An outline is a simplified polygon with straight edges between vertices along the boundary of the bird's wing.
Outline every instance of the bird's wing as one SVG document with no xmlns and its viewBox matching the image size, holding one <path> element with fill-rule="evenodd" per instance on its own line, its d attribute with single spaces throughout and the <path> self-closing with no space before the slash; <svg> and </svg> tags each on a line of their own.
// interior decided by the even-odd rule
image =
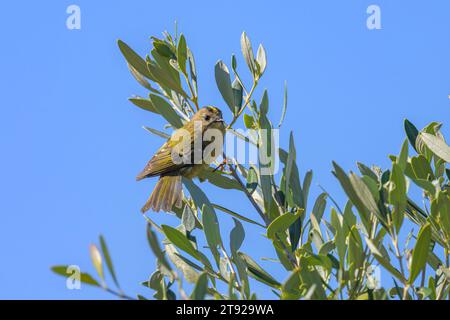
<svg viewBox="0 0 450 320">
<path fill-rule="evenodd" d="M 175 163 L 172 157 L 172 152 L 178 153 L 178 158 L 186 157 L 193 158 L 194 144 L 194 135 L 191 135 L 190 144 L 184 145 L 179 138 L 179 136 L 177 139 L 176 134 L 168 140 L 156 153 L 148 163 L 141 173 L 136 177 L 136 180 L 140 180 L 144 178 L 149 177 L 156 176 L 176 171 L 180 169 L 185 167 L 192 166 L 192 164 L 183 162 L 179 163 Z"/>
</svg>

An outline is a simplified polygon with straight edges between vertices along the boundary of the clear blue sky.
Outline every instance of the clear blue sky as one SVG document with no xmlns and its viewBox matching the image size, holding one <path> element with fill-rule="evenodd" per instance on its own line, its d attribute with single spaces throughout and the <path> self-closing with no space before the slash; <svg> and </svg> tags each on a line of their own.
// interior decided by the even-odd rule
<svg viewBox="0 0 450 320">
<path fill-rule="evenodd" d="M 89 259 L 88 246 L 102 233 L 106 237 L 119 278 L 126 292 L 152 295 L 137 283 L 146 279 L 154 269 L 155 262 L 146 242 L 144 221 L 139 210 L 152 188 L 155 181 L 135 182 L 135 176 L 162 141 L 141 129 L 142 124 L 162 129 L 163 123 L 153 115 L 135 108 L 126 99 L 132 95 L 145 93 L 130 75 L 115 42 L 119 37 L 143 55 L 149 48 L 148 37 L 172 29 L 176 19 L 196 57 L 199 75 L 201 102 L 226 108 L 215 86 L 213 67 L 218 58 L 229 63 L 231 53 L 239 54 L 240 66 L 245 66 L 240 54 L 240 33 L 245 30 L 255 45 L 262 41 L 268 53 L 268 67 L 260 87 L 269 89 L 271 117 L 277 122 L 280 114 L 284 79 L 289 83 L 289 108 L 281 138 L 285 146 L 290 129 L 294 131 L 301 175 L 308 169 L 314 169 L 313 196 L 318 194 L 318 183 L 324 186 L 343 204 L 344 197 L 331 173 L 331 161 L 335 160 L 347 170 L 354 169 L 356 161 L 389 166 L 388 154 L 397 153 L 404 138 L 403 119 L 407 117 L 420 128 L 433 120 L 445 122 L 443 133 L 449 136 L 450 50 L 450 2 L 446 1 L 326 1 L 299 1 L 268 3 L 264 1 L 229 1 L 225 3 L 206 1 L 124 1 L 63 1 L 42 3 L 21 0 L 3 3 L 0 15 L 1 50 L 0 69 L 1 110 L 0 127 L 1 169 L 0 192 L 0 298 L 111 298 L 107 293 L 85 286 L 79 291 L 65 289 L 64 279 L 49 272 L 49 266 L 57 264 L 78 264 L 84 271 L 95 273 Z M 242 196 L 203 185 L 207 194 L 217 196 L 220 202 L 257 220 L 256 214 Z M 256 236 L 247 239 L 243 249 L 258 257 L 275 255 L 262 242 L 258 229 L 250 229 Z M 366 8 L 374 3 L 381 7 L 382 30 L 367 30 L 366 25 Z M 81 7 L 81 30 L 67 30 L 66 25 L 66 7 L 74 3 Z M 223 235 L 228 237 L 231 221 L 229 216 L 220 216 Z M 176 220 L 160 215 L 155 220 L 175 224 Z M 268 270 L 276 270 L 272 262 L 261 262 Z M 282 274 L 276 272 L 277 279 L 283 280 Z"/>
</svg>

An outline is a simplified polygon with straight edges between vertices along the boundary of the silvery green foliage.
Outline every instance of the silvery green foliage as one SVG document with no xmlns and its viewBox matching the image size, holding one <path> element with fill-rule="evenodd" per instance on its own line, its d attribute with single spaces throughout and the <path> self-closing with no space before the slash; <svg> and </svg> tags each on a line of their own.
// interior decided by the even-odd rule
<svg viewBox="0 0 450 320">
<path fill-rule="evenodd" d="M 231 189 L 242 193 L 260 217 L 258 221 L 248 218 L 247 213 L 228 208 L 217 196 L 209 198 L 197 182 L 184 180 L 185 194 L 182 208 L 173 212 L 179 220 L 179 225 L 161 225 L 146 215 L 148 243 L 156 258 L 155 269 L 144 284 L 155 299 L 253 299 L 258 298 L 251 285 L 256 281 L 265 284 L 267 289 L 257 295 L 285 299 L 445 299 L 449 298 L 450 278 L 449 260 L 450 240 L 450 171 L 447 167 L 450 160 L 450 149 L 440 132 L 441 124 L 433 122 L 420 131 L 409 121 L 405 120 L 406 137 L 398 155 L 390 155 L 391 167 L 384 169 L 357 163 L 358 173 L 348 172 L 333 162 L 332 171 L 348 198 L 348 202 L 341 206 L 325 190 L 315 199 L 310 199 L 309 190 L 313 177 L 312 171 L 300 175 L 294 139 L 292 132 L 286 149 L 277 150 L 283 168 L 279 176 L 263 174 L 259 163 L 245 166 L 230 158 L 223 170 L 209 171 L 201 178 L 227 192 Z M 194 56 L 183 35 L 173 37 L 165 32 L 163 38 L 152 37 L 151 51 L 144 59 L 120 39 L 118 44 L 132 75 L 148 92 L 148 97 L 134 97 L 129 100 L 141 109 L 163 117 L 171 128 L 178 128 L 200 107 Z M 261 130 L 275 129 L 269 116 L 269 100 L 267 90 L 259 100 L 253 96 L 267 66 L 265 48 L 260 44 L 255 57 L 249 37 L 243 32 L 241 39 L 244 67 L 252 79 L 249 84 L 242 82 L 236 56 L 231 57 L 231 69 L 220 59 L 214 69 L 217 87 L 224 101 L 216 104 L 228 105 L 230 121 L 227 130 L 249 143 L 262 147 Z M 91 246 L 91 255 L 100 280 L 84 273 L 81 281 L 104 289 L 123 298 L 132 298 L 121 291 L 105 241 L 101 236 L 101 251 Z M 256 257 L 241 250 L 245 241 L 266 241 L 273 244 L 270 260 L 278 264 L 285 275 L 277 279 L 263 268 L 267 257 Z M 281 127 L 287 108 L 287 87 L 280 108 L 271 110 L 280 115 L 276 128 Z M 256 130 L 256 136 L 247 137 L 234 130 L 240 117 L 247 128 Z M 220 224 L 223 219 L 233 219 L 234 226 L 229 235 L 221 233 Z M 103 273 L 104 264 L 118 289 L 112 289 L 106 284 Z M 166 139 L 170 133 L 146 127 L 149 132 Z M 65 266 L 55 266 L 52 271 L 67 277 Z M 421 190 L 422 199 L 411 199 L 411 189 Z M 257 232 L 246 233 L 246 226 L 252 224 L 261 229 Z M 189 293 L 183 287 L 184 282 L 193 283 Z M 380 284 L 379 274 L 384 278 L 384 288 Z M 146 299 L 138 294 L 137 299 Z"/>
</svg>

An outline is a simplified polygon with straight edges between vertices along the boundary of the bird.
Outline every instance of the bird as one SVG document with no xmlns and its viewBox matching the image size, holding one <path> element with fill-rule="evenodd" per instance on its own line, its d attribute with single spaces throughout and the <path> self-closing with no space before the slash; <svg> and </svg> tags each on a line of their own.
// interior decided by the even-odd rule
<svg viewBox="0 0 450 320">
<path fill-rule="evenodd" d="M 150 209 L 155 212 L 162 210 L 166 212 L 171 211 L 174 205 L 178 208 L 182 207 L 183 192 L 182 185 L 182 177 L 192 179 L 200 175 L 204 169 L 206 171 L 212 161 L 213 162 L 223 150 L 214 150 L 207 159 L 203 157 L 203 150 L 215 141 L 222 149 L 223 143 L 223 136 L 225 132 L 225 123 L 220 109 L 212 106 L 207 106 L 200 109 L 193 115 L 191 119 L 173 133 L 171 137 L 161 146 L 144 168 L 136 177 L 137 181 L 147 178 L 160 176 L 149 198 L 141 210 L 142 214 L 146 212 Z M 206 139 L 205 133 L 210 129 L 216 129 L 217 131 L 211 133 L 215 139 Z M 201 156 L 200 161 L 196 158 L 195 151 L 201 151 Z M 221 135 L 221 140 L 217 140 L 217 135 Z"/>
</svg>

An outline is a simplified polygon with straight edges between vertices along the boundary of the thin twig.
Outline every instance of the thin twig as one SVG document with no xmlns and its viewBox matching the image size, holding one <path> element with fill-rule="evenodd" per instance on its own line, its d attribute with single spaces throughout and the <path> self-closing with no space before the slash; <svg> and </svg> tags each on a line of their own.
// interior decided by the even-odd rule
<svg viewBox="0 0 450 320">
<path fill-rule="evenodd" d="M 122 299 L 131 300 L 136 300 L 136 299 L 125 294 L 120 292 L 117 292 L 109 288 L 105 287 L 102 288 L 109 293 L 114 295 Z"/>
</svg>

